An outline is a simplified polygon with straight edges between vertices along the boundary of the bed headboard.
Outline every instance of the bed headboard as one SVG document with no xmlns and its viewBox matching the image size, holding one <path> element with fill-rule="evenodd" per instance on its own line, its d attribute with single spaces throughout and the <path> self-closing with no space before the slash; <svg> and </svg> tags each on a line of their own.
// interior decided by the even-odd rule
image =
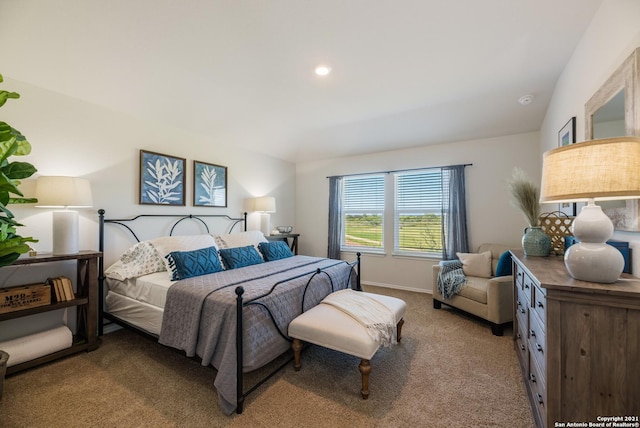
<svg viewBox="0 0 640 428">
<path fill-rule="evenodd" d="M 239 223 L 244 223 L 242 230 L 247 231 L 247 212 L 243 213 L 242 217 L 235 218 L 225 214 L 141 214 L 128 218 L 105 218 L 105 209 L 98 209 L 99 221 L 99 250 L 103 255 L 99 259 L 99 306 L 102 311 L 105 258 L 114 255 L 110 253 L 121 254 L 116 247 L 124 243 L 127 247 L 135 243 L 161 236 L 172 236 L 180 224 L 182 230 L 189 230 L 202 234 L 208 234 L 212 232 L 210 228 L 214 222 L 207 223 L 206 219 L 221 219 L 225 224 L 223 231 L 215 231 L 219 234 L 231 233 Z M 119 232 L 125 232 L 119 236 L 114 233 L 112 237 L 114 242 L 109 243 L 110 248 L 109 255 L 105 250 L 105 224 L 113 224 L 118 225 Z M 100 329 L 102 331 L 102 319 L 99 319 Z M 150 234 L 150 229 L 152 236 L 143 236 Z"/>
</svg>

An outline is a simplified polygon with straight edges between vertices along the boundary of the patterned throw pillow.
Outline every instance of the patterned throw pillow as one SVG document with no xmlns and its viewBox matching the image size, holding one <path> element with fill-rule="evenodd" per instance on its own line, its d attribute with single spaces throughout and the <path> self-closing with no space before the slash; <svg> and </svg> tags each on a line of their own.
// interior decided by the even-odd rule
<svg viewBox="0 0 640 428">
<path fill-rule="evenodd" d="M 131 247 L 121 255 L 120 259 L 105 271 L 106 276 L 123 281 L 130 278 L 136 278 L 140 276 L 165 270 L 165 265 L 161 257 L 153 245 L 147 241 L 143 241 Z"/>
<path fill-rule="evenodd" d="M 169 253 L 166 257 L 172 275 L 170 280 L 179 280 L 202 275 L 218 272 L 223 270 L 218 257 L 217 247 L 213 246 L 206 248 L 183 252 L 177 251 Z"/>
<path fill-rule="evenodd" d="M 224 249 L 220 249 L 219 253 L 222 259 L 226 269 L 234 269 L 261 263 L 263 263 L 262 257 L 260 255 L 253 245 L 248 245 L 248 246 Z"/>
<path fill-rule="evenodd" d="M 259 250 L 261 251 L 265 261 L 272 261 L 290 257 L 294 256 L 288 245 L 283 241 L 276 241 L 274 242 L 262 242 L 258 244 Z"/>
</svg>

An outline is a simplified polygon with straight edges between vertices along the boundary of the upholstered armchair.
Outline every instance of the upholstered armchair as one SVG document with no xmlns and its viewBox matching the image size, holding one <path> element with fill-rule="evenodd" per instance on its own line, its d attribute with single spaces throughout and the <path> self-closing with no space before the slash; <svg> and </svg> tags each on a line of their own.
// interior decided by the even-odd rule
<svg viewBox="0 0 640 428">
<path fill-rule="evenodd" d="M 490 263 L 491 267 L 486 266 L 486 271 L 479 276 L 466 275 L 466 282 L 458 293 L 447 299 L 442 294 L 438 289 L 437 277 L 440 271 L 440 265 L 433 265 L 433 308 L 440 309 L 442 303 L 473 315 L 489 322 L 493 334 L 497 336 L 503 336 L 503 326 L 513 320 L 513 292 L 512 275 L 495 277 L 500 257 L 511 248 L 500 244 L 485 243 L 479 246 L 477 251 L 478 255 L 487 251 L 491 253 Z M 508 266 L 508 271 L 511 272 L 511 265 L 510 256 L 504 255 L 500 267 L 503 271 L 504 265 Z"/>
</svg>

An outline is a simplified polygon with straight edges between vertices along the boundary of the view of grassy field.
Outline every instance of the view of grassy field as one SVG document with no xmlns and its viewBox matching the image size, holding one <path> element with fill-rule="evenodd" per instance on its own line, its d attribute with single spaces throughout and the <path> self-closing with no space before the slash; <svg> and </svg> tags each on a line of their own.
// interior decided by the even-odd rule
<svg viewBox="0 0 640 428">
<path fill-rule="evenodd" d="M 441 217 L 434 214 L 414 215 L 400 216 L 399 250 L 419 252 L 440 252 L 442 247 L 441 222 Z M 355 246 L 371 248 L 382 248 L 382 217 L 378 215 L 345 215 L 345 244 L 349 246 Z"/>
</svg>

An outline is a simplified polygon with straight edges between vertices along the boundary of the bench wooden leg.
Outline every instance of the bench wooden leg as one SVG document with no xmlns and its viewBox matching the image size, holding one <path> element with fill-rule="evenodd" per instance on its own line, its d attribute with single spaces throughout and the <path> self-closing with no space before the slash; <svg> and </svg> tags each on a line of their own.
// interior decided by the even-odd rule
<svg viewBox="0 0 640 428">
<path fill-rule="evenodd" d="M 293 338 L 292 347 L 294 354 L 294 367 L 295 371 L 299 371 L 301 367 L 301 358 L 302 342 L 298 339 Z"/>
<path fill-rule="evenodd" d="M 369 376 L 371 369 L 370 361 L 366 359 L 361 359 L 359 367 L 362 377 L 362 385 L 361 394 L 363 399 L 368 399 L 369 395 L 368 384 L 369 386 Z"/>
<path fill-rule="evenodd" d="M 397 342 L 400 342 L 402 337 L 401 335 L 402 327 L 404 323 L 404 319 L 403 318 L 398 322 L 397 327 Z"/>
</svg>

